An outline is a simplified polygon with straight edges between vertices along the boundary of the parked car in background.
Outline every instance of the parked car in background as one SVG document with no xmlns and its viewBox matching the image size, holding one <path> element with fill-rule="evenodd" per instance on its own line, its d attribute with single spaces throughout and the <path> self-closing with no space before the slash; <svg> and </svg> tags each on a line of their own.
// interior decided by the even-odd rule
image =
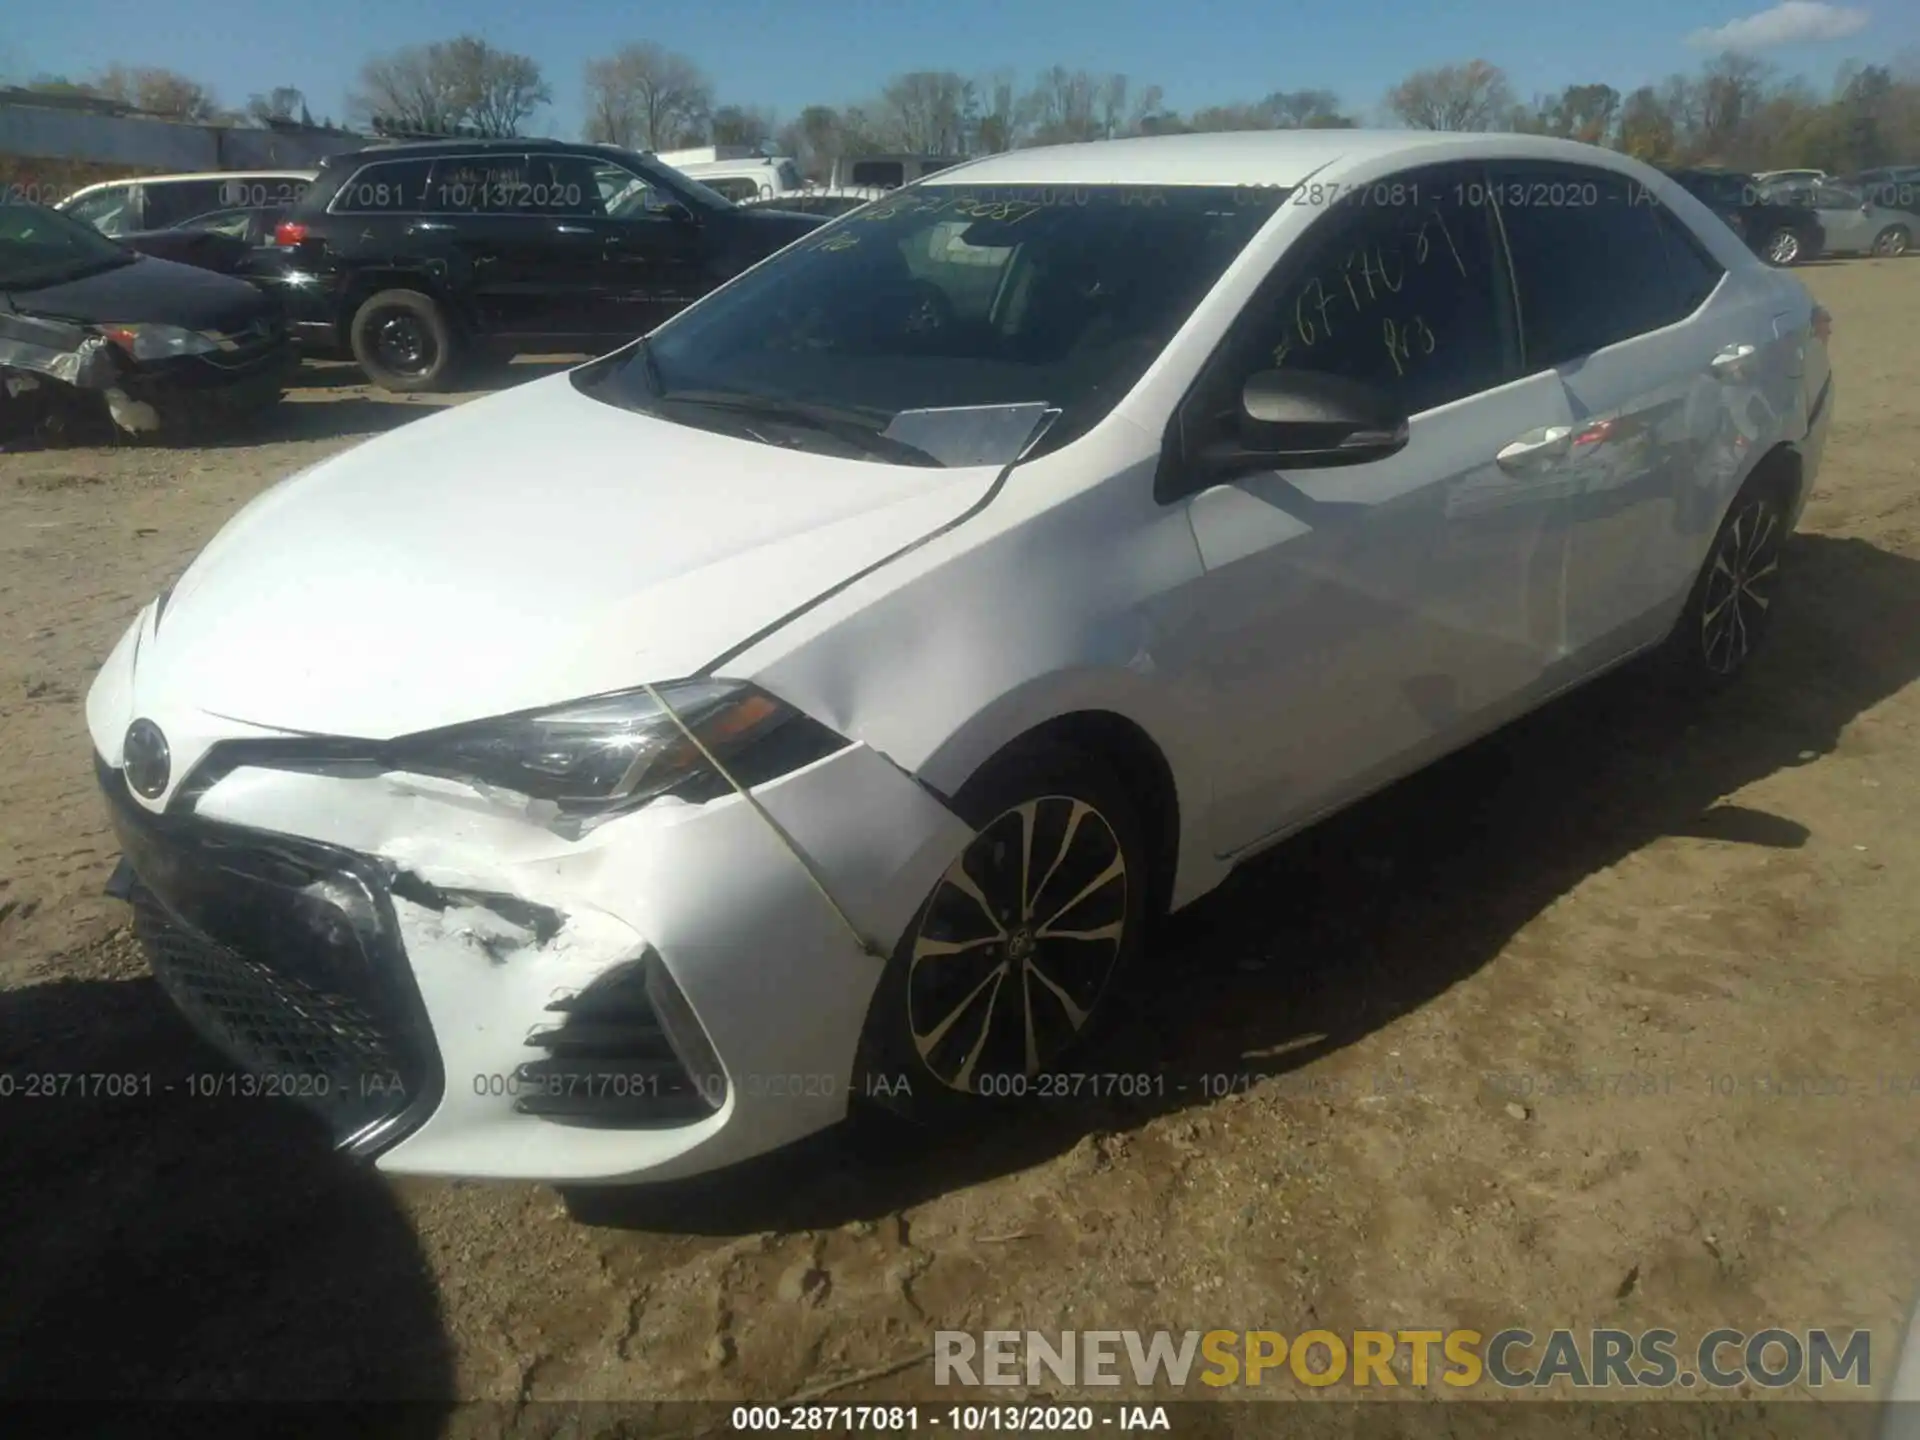
<svg viewBox="0 0 1920 1440">
<path fill-rule="evenodd" d="M 273 245 L 278 225 L 287 213 L 285 207 L 251 207 L 222 210 L 194 217 L 167 229 L 131 232 L 119 238 L 138 252 L 226 274 L 238 273 L 251 251 Z"/>
<path fill-rule="evenodd" d="M 690 1175 L 772 1150 L 871 1105 L 959 1124 L 1120 1072 L 1151 1088 L 1154 1068 L 1103 1051 L 1159 915 L 1189 905 L 1281 839 L 1637 655 L 1681 689 L 1715 690 L 1744 671 L 1795 589 L 1780 555 L 1816 482 L 1833 406 L 1826 317 L 1794 276 L 1769 269 L 1685 190 L 1622 154 L 1538 136 L 1303 130 L 1180 136 L 1014 151 L 973 162 L 801 240 L 618 352 L 333 453 L 248 506 L 125 631 L 85 704 L 94 764 L 125 853 L 115 876 L 164 991 L 211 1042 L 321 1113 L 339 1145 L 391 1172 L 612 1184 Z"/>
<path fill-rule="evenodd" d="M 26 393 L 59 405 L 78 399 L 104 404 L 114 422 L 129 433 L 188 433 L 258 412 L 280 399 L 294 361 L 275 299 L 241 280 L 140 254 L 68 215 L 37 205 L 0 203 L 0 370 L 15 401 Z"/>
<path fill-rule="evenodd" d="M 1705 168 L 1673 169 L 1665 173 L 1723 219 L 1757 255 L 1776 266 L 1788 266 L 1817 258 L 1825 245 L 1818 217 L 1804 207 L 1786 205 L 1767 199 L 1755 177 L 1742 172 Z"/>
<path fill-rule="evenodd" d="M 477 355 L 609 349 L 646 332 L 680 308 L 822 222 L 802 215 L 746 210 L 651 157 L 614 147 L 546 140 L 464 141 L 393 144 L 328 158 L 312 187 L 279 224 L 273 249 L 253 253 L 241 272 L 279 294 L 308 353 L 352 355 L 375 383 L 398 392 L 440 389 Z"/>
<path fill-rule="evenodd" d="M 1915 218 L 1904 212 L 1883 208 L 1871 202 L 1862 190 L 1834 182 L 1823 182 L 1815 185 L 1786 187 L 1773 193 L 1775 202 L 1812 209 L 1821 224 L 1827 253 L 1873 254 L 1889 258 L 1904 255 L 1911 249 Z"/>
<path fill-rule="evenodd" d="M 777 209 L 788 212 L 818 216 L 826 219 L 835 218 L 888 195 L 889 191 L 871 187 L 817 187 L 791 194 L 758 200 L 745 200 L 738 203 L 751 207 Z"/>
<path fill-rule="evenodd" d="M 225 209 L 287 206 L 297 201 L 318 172 L 311 170 L 207 172 L 134 178 L 89 185 L 62 200 L 58 208 L 114 238 L 135 232 L 166 229 L 190 218 Z"/>
</svg>

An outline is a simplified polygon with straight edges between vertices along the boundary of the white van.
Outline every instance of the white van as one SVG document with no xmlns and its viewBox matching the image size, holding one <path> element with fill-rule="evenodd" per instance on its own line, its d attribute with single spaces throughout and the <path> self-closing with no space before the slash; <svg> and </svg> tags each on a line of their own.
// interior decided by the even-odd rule
<svg viewBox="0 0 1920 1440">
<path fill-rule="evenodd" d="M 790 157 L 757 156 L 746 158 L 684 163 L 673 166 L 684 174 L 736 202 L 777 199 L 809 188 L 796 162 Z M 656 159 L 673 164 L 666 156 L 656 155 Z"/>
</svg>

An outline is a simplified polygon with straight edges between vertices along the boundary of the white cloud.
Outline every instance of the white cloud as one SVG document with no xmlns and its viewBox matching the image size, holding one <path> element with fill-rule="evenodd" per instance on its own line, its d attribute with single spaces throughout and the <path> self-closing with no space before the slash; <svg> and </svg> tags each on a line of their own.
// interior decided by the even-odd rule
<svg viewBox="0 0 1920 1440">
<path fill-rule="evenodd" d="M 1729 22 L 1721 26 L 1698 30 L 1688 36 L 1689 45 L 1703 50 L 1751 50 L 1840 38 L 1858 33 L 1866 27 L 1871 19 L 1867 10 L 1826 3 L 1822 0 L 1784 0 L 1771 8 Z"/>
</svg>

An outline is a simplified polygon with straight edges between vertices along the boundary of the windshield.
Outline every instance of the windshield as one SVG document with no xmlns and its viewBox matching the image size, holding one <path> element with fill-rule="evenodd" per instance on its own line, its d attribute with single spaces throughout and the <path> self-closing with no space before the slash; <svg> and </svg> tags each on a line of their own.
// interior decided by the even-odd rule
<svg viewBox="0 0 1920 1440">
<path fill-rule="evenodd" d="M 49 209 L 34 204 L 0 203 L 0 288 L 22 289 L 51 284 L 133 261 L 137 256 L 89 225 Z"/>
<path fill-rule="evenodd" d="M 777 406 L 833 413 L 842 435 L 851 416 L 879 433 L 907 412 L 1035 406 L 1058 413 L 1041 444 L 1053 449 L 1087 430 L 1120 401 L 1274 209 L 1282 190 L 1221 187 L 1005 187 L 993 190 L 921 186 L 855 212 L 819 230 L 663 326 L 646 345 L 621 354 L 597 393 L 617 402 L 709 428 L 738 428 L 739 407 L 715 402 L 752 400 L 762 421 Z M 868 457 L 906 463 L 900 456 L 877 452 Z"/>
</svg>

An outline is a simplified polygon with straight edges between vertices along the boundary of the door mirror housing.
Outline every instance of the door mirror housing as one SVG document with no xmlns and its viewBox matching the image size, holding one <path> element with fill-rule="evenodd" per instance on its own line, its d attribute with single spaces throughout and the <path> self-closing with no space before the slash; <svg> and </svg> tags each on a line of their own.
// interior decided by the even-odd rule
<svg viewBox="0 0 1920 1440">
<path fill-rule="evenodd" d="M 1237 475 L 1279 469 L 1329 468 L 1378 461 L 1399 452 L 1409 441 L 1409 419 L 1396 399 L 1379 388 L 1337 376 L 1302 370 L 1269 370 L 1251 375 L 1243 387 L 1236 434 L 1204 448 L 1199 458 L 1210 479 L 1217 482 Z"/>
<path fill-rule="evenodd" d="M 690 207 L 677 199 L 664 199 L 653 213 L 677 224 L 696 224 L 696 216 Z"/>
</svg>

